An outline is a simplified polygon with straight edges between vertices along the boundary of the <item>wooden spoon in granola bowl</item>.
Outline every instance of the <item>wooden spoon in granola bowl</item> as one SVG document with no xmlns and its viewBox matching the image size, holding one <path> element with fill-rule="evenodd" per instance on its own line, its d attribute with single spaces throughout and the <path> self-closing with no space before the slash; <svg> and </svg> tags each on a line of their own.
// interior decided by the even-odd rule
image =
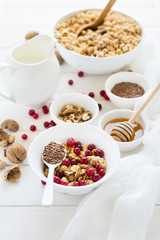
<svg viewBox="0 0 160 240">
<path fill-rule="evenodd" d="M 42 205 L 46 206 L 50 206 L 52 204 L 53 200 L 53 181 L 54 171 L 56 167 L 60 165 L 65 158 L 66 156 L 66 150 L 64 146 L 60 143 L 56 141 L 52 142 L 51 142 L 47 145 L 44 148 L 42 155 L 43 162 L 47 165 L 49 169 L 47 181 L 43 196 L 42 201 Z"/>
<path fill-rule="evenodd" d="M 94 22 L 84 25 L 78 29 L 76 33 L 78 37 L 79 34 L 80 36 L 80 33 L 84 30 L 89 28 L 94 29 L 96 29 L 103 21 L 107 14 L 110 10 L 112 6 L 113 6 L 116 1 L 117 0 L 110 0 L 109 2 L 100 15 Z"/>
</svg>

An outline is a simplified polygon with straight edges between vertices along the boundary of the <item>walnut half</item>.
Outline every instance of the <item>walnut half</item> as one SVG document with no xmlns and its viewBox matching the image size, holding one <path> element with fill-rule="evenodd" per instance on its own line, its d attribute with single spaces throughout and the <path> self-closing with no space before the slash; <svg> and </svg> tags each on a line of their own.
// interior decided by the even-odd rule
<svg viewBox="0 0 160 240">
<path fill-rule="evenodd" d="M 12 166 L 9 168 L 8 169 L 2 176 L 2 178 L 4 181 L 11 182 L 16 182 L 20 179 L 21 175 L 20 165 L 19 164 L 15 164 L 17 165 Z"/>
<path fill-rule="evenodd" d="M 15 136 L 11 135 L 6 132 L 1 128 L 0 129 L 0 146 L 4 147 L 14 142 L 15 140 Z"/>
</svg>

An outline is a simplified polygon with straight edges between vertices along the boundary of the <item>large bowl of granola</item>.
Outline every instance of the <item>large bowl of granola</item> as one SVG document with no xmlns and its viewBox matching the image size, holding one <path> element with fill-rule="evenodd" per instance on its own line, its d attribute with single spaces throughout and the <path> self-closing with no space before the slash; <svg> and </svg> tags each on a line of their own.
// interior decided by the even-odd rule
<svg viewBox="0 0 160 240">
<path fill-rule="evenodd" d="M 77 37 L 76 32 L 79 27 L 95 20 L 101 12 L 103 10 L 95 9 L 89 9 L 70 13 L 59 20 L 56 24 L 54 30 L 54 35 L 57 40 L 56 43 L 56 47 L 61 55 L 65 60 L 65 61 L 71 65 L 75 68 L 91 74 L 101 74 L 110 73 L 118 70 L 130 63 L 141 47 L 143 38 L 143 31 L 141 25 L 137 21 L 130 17 L 122 13 L 114 11 L 110 11 L 104 20 L 103 24 L 99 26 L 96 30 L 87 29 L 82 31 L 81 35 Z"/>
<path fill-rule="evenodd" d="M 78 195 L 84 194 L 88 193 L 99 186 L 99 185 L 108 180 L 115 171 L 119 162 L 120 156 L 120 152 L 117 144 L 108 134 L 94 126 L 86 124 L 77 124 L 62 124 L 46 130 L 39 134 L 33 141 L 30 146 L 28 154 L 29 161 L 30 165 L 33 170 L 40 178 L 43 182 L 47 182 L 48 171 L 48 167 L 44 163 L 42 158 L 42 154 L 44 147 L 55 141 L 61 142 L 65 146 L 66 150 L 66 157 L 60 165 L 55 169 L 53 181 L 53 187 L 58 191 L 65 194 Z"/>
</svg>

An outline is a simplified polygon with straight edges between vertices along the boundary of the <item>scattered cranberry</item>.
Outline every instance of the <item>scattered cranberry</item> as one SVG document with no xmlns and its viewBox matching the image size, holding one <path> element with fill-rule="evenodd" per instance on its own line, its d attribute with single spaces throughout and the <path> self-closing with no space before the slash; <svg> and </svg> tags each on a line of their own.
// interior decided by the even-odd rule
<svg viewBox="0 0 160 240">
<path fill-rule="evenodd" d="M 86 150 L 85 153 L 86 156 L 92 156 L 92 151 L 90 150 Z"/>
<path fill-rule="evenodd" d="M 76 159 L 72 159 L 71 162 L 72 167 L 73 165 L 77 165 L 77 160 Z"/>
<path fill-rule="evenodd" d="M 97 157 L 98 156 L 102 158 L 103 156 L 104 158 L 104 154 L 103 150 L 99 149 L 97 149 L 95 153 Z"/>
<path fill-rule="evenodd" d="M 43 107 L 42 105 L 42 110 L 48 109 L 48 108 L 45 104 Z"/>
<path fill-rule="evenodd" d="M 102 108 L 102 106 L 99 102 L 98 104 L 99 110 L 103 109 Z"/>
<path fill-rule="evenodd" d="M 64 176 L 64 172 L 61 170 L 60 170 L 56 172 L 56 176 L 60 178 L 62 178 Z"/>
<path fill-rule="evenodd" d="M 52 120 L 51 119 L 50 123 L 52 126 L 56 126 L 56 123 Z"/>
<path fill-rule="evenodd" d="M 53 127 L 50 123 L 47 128 L 47 129 Z"/>
<path fill-rule="evenodd" d="M 105 100 L 109 101 L 110 100 L 107 94 L 104 95 Z"/>
<path fill-rule="evenodd" d="M 33 114 L 33 118 L 36 119 L 40 118 L 39 117 L 39 115 L 40 114 L 37 113 Z"/>
<path fill-rule="evenodd" d="M 99 172 L 99 174 L 102 178 L 106 173 L 104 169 L 103 169 L 102 168 Z"/>
<path fill-rule="evenodd" d="M 92 176 L 92 180 L 95 182 L 99 181 L 101 178 L 99 174 L 95 174 Z"/>
<path fill-rule="evenodd" d="M 41 183 L 44 185 L 46 185 L 46 182 L 42 180 L 41 179 Z"/>
<path fill-rule="evenodd" d="M 106 94 L 105 90 L 101 90 L 100 93 L 100 94 L 102 97 Z"/>
<path fill-rule="evenodd" d="M 78 145 L 77 148 L 79 148 L 82 152 L 82 145 Z"/>
<path fill-rule="evenodd" d="M 101 164 L 100 163 L 96 163 L 95 166 L 95 168 L 99 171 L 101 168 Z"/>
<path fill-rule="evenodd" d="M 61 185 L 63 185 L 67 186 L 69 184 L 65 181 L 63 181 L 62 180 Z"/>
<path fill-rule="evenodd" d="M 74 148 L 74 152 L 76 155 L 80 155 L 81 150 L 79 149 L 81 148 Z"/>
<path fill-rule="evenodd" d="M 89 148 L 87 149 L 93 151 L 91 150 L 96 149 L 96 146 L 94 144 L 89 144 L 87 148 Z"/>
<path fill-rule="evenodd" d="M 35 125 L 31 125 L 30 128 L 31 131 L 36 131 L 36 126 Z"/>
<path fill-rule="evenodd" d="M 67 138 L 67 144 L 70 148 L 71 147 L 75 146 L 75 140 L 73 138 L 69 138 L 68 140 Z"/>
<path fill-rule="evenodd" d="M 81 143 L 80 141 L 76 141 L 75 143 L 75 147 L 79 147 L 77 146 L 82 144 Z"/>
<path fill-rule="evenodd" d="M 31 117 L 32 116 L 35 114 L 35 110 L 34 109 L 30 109 L 28 113 Z"/>
<path fill-rule="evenodd" d="M 78 71 L 78 76 L 81 77 L 85 76 L 84 75 L 84 74 L 81 70 L 79 73 Z"/>
<path fill-rule="evenodd" d="M 47 108 L 43 109 L 43 113 L 46 114 L 50 113 L 49 112 L 49 110 L 50 109 Z"/>
<path fill-rule="evenodd" d="M 87 157 L 83 157 L 80 159 L 80 163 L 83 164 L 88 164 L 88 158 Z"/>
<path fill-rule="evenodd" d="M 81 185 L 79 186 L 85 186 L 86 184 L 87 183 L 83 180 L 81 180 L 79 184 Z"/>
<path fill-rule="evenodd" d="M 22 138 L 23 140 L 27 140 L 28 137 L 27 134 L 22 134 Z"/>
<path fill-rule="evenodd" d="M 73 85 L 73 80 L 69 80 L 68 83 L 69 85 Z"/>
<path fill-rule="evenodd" d="M 50 123 L 47 121 L 45 121 L 44 124 L 43 124 L 45 128 L 49 128 L 48 127 Z"/>
<path fill-rule="evenodd" d="M 92 92 L 91 91 L 88 95 L 92 98 L 94 98 L 94 93 Z"/>
<path fill-rule="evenodd" d="M 79 182 L 75 182 L 74 181 L 73 186 L 79 186 Z"/>
<path fill-rule="evenodd" d="M 88 168 L 86 172 L 88 176 L 92 176 L 94 173 L 94 169 L 92 168 Z"/>
<path fill-rule="evenodd" d="M 70 161 L 67 159 L 66 159 L 64 160 L 63 161 L 63 165 L 67 166 L 68 168 L 70 164 Z"/>
<path fill-rule="evenodd" d="M 54 182 L 58 184 L 60 184 L 61 183 L 61 179 L 59 177 L 55 176 L 54 177 Z"/>
</svg>

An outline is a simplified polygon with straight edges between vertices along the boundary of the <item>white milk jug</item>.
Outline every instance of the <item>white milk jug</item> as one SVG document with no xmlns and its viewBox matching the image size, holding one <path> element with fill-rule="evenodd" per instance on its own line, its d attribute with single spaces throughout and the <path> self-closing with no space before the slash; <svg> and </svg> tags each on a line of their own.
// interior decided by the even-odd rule
<svg viewBox="0 0 160 240">
<path fill-rule="evenodd" d="M 6 96 L 0 92 L 0 96 L 1 96 L 12 101 L 17 102 L 24 105 L 32 107 L 40 106 L 48 100 L 53 97 L 58 85 L 59 81 L 60 67 L 57 59 L 54 53 L 54 47 L 53 40 L 49 36 L 45 35 L 38 35 L 32 39 L 27 41 L 11 50 L 7 58 L 5 63 L 0 63 L 0 71 L 2 71 L 2 74 L 4 86 L 10 96 Z"/>
</svg>

